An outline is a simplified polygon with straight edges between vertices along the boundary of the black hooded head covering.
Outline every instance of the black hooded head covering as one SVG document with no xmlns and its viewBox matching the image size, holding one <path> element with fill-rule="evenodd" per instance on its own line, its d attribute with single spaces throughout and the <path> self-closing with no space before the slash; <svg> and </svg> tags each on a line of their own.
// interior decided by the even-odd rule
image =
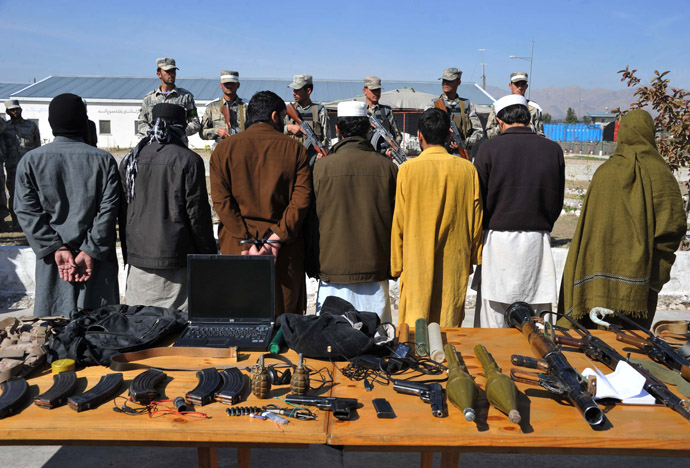
<svg viewBox="0 0 690 468">
<path fill-rule="evenodd" d="M 56 96 L 49 105 L 49 115 L 48 119 L 52 129 L 54 136 L 83 137 L 88 124 L 88 120 L 85 106 L 81 97 L 70 93 L 67 93 Z"/>
</svg>

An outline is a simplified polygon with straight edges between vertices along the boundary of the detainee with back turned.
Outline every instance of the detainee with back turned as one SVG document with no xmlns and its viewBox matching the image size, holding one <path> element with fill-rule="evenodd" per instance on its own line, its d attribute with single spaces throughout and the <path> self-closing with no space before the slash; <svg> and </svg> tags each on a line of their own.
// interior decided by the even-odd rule
<svg viewBox="0 0 690 468">
<path fill-rule="evenodd" d="M 311 246 L 318 261 L 319 286 L 317 300 L 317 314 L 327 296 L 337 296 L 350 302 L 357 310 L 377 313 L 383 322 L 391 322 L 389 291 L 390 265 L 390 244 L 391 226 L 395 202 L 397 167 L 390 159 L 376 152 L 366 137 L 370 128 L 365 102 L 346 101 L 338 104 L 338 117 L 336 130 L 341 139 L 332 149 L 327 157 L 316 162 L 313 172 L 317 234 Z"/>
<path fill-rule="evenodd" d="M 613 155 L 597 169 L 587 190 L 578 222 L 568 253 L 563 275 L 558 311 L 567 315 L 589 327 L 595 327 L 589 319 L 589 312 L 594 307 L 602 307 L 620 312 L 644 327 L 650 328 L 654 318 L 659 292 L 670 279 L 670 272 L 675 259 L 675 253 L 687 229 L 686 215 L 678 182 L 656 148 L 654 119 L 645 111 L 637 109 L 625 114 L 621 119 L 618 134 L 618 144 Z M 608 316 L 605 320 L 629 326 L 615 317 Z"/>
<path fill-rule="evenodd" d="M 127 304 L 164 307 L 187 311 L 187 254 L 217 254 L 207 191 L 205 168 L 202 158 L 188 148 L 184 141 L 186 122 L 185 108 L 174 104 L 161 103 L 154 106 L 152 113 L 154 125 L 136 147 L 125 156 L 120 165 L 123 193 L 119 227 L 124 262 L 129 265 L 127 275 L 126 300 Z"/>
<path fill-rule="evenodd" d="M 529 126 L 530 116 L 526 99 L 520 95 L 509 95 L 495 101 L 494 108 L 501 131 L 500 135 L 482 144 L 474 160 L 481 185 L 484 210 L 484 241 L 481 272 L 481 309 L 479 315 L 481 327 L 507 328 L 504 313 L 511 303 L 518 301 L 529 303 L 536 311 L 550 311 L 557 298 L 556 272 L 550 244 L 550 233 L 561 212 L 564 198 L 565 170 L 563 151 L 557 143 L 537 135 Z"/>
<path fill-rule="evenodd" d="M 88 119 L 85 106 L 81 98 L 73 94 L 63 94 L 54 98 L 49 105 L 48 117 L 55 139 L 50 143 L 25 154 L 17 167 L 15 211 L 19 223 L 36 257 L 34 316 L 69 315 L 78 308 L 94 309 L 107 305 L 119 303 L 118 272 L 116 252 L 116 223 L 119 205 L 120 184 L 116 161 L 111 155 L 84 142 Z"/>
<path fill-rule="evenodd" d="M 251 98 L 247 111 L 247 130 L 221 141 L 213 152 L 210 162 L 211 193 L 214 207 L 220 219 L 218 228 L 221 254 L 273 255 L 275 259 L 276 285 L 275 315 L 284 313 L 304 313 L 306 306 L 306 286 L 305 282 L 303 224 L 312 200 L 311 170 L 308 165 L 306 149 L 299 142 L 282 133 L 286 111 L 285 102 L 272 91 L 260 91 Z"/>
<path fill-rule="evenodd" d="M 450 120 L 448 114 L 437 108 L 426 109 L 419 120 L 418 139 L 423 150 L 420 155 L 400 166 L 396 189 L 396 202 L 391 235 L 391 264 L 392 276 L 400 278 L 399 322 L 413 326 L 419 317 L 431 322 L 438 322 L 441 327 L 459 327 L 464 317 L 464 307 L 468 278 L 474 265 L 481 264 L 482 230 L 482 201 L 479 180 L 475 167 L 468 161 L 449 154 L 444 147 L 450 137 Z"/>
</svg>

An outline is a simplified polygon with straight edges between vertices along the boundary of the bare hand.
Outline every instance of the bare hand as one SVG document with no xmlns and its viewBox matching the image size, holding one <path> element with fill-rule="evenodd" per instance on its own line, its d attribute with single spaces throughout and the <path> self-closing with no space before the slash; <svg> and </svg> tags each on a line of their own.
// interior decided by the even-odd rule
<svg viewBox="0 0 690 468">
<path fill-rule="evenodd" d="M 218 136 L 222 139 L 224 139 L 230 136 L 230 133 L 224 128 L 219 128 L 217 134 L 218 132 Z"/>
<path fill-rule="evenodd" d="M 287 125 L 287 128 L 288 132 L 296 136 L 299 136 L 304 134 L 304 133 L 300 125 L 294 124 L 289 124 L 291 125 Z"/>
<path fill-rule="evenodd" d="M 458 150 L 459 148 L 458 144 L 451 140 L 449 143 L 449 145 L 450 149 L 454 150 Z"/>
<path fill-rule="evenodd" d="M 392 148 L 388 148 L 385 153 L 385 154 L 389 159 L 393 160 L 393 153 Z"/>
<path fill-rule="evenodd" d="M 86 282 L 91 278 L 93 270 L 93 261 L 91 257 L 84 252 L 79 252 L 79 253 L 73 262 L 76 264 L 76 270 L 74 276 L 74 282 Z"/>
<path fill-rule="evenodd" d="M 76 266 L 72 252 L 68 250 L 56 250 L 54 256 L 55 262 L 57 266 L 59 275 L 62 280 L 70 282 L 74 280 L 74 275 Z"/>
<path fill-rule="evenodd" d="M 241 255 L 261 255 L 261 254 L 256 244 L 251 244 L 249 249 L 241 252 Z"/>
</svg>

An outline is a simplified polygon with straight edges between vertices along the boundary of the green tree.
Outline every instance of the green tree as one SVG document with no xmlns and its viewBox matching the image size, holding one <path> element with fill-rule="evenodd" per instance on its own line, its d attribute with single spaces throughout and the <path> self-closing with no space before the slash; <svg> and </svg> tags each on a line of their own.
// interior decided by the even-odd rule
<svg viewBox="0 0 690 468">
<path fill-rule="evenodd" d="M 583 115 L 582 121 L 583 123 L 588 125 L 592 123 L 592 119 L 589 116 L 585 115 L 584 117 Z"/>
<path fill-rule="evenodd" d="M 629 110 L 649 107 L 658 114 L 654 117 L 656 132 L 656 141 L 659 152 L 673 171 L 681 167 L 690 165 L 690 105 L 689 92 L 683 89 L 669 88 L 669 79 L 665 77 L 670 71 L 659 72 L 655 70 L 655 76 L 651 79 L 650 86 L 639 86 L 634 94 L 637 98 L 636 102 L 632 103 Z M 637 69 L 631 70 L 627 65 L 625 70 L 618 71 L 622 74 L 621 81 L 626 82 L 628 87 L 635 87 L 639 85 L 641 80 L 635 76 Z M 628 111 L 619 108 L 611 111 L 620 115 Z M 690 211 L 690 198 L 686 206 L 686 211 Z M 690 180 L 684 184 L 690 189 Z"/>
<path fill-rule="evenodd" d="M 578 119 L 576 114 L 573 108 L 569 107 L 567 111 L 565 119 L 565 123 L 572 124 L 577 123 Z"/>
<path fill-rule="evenodd" d="M 552 117 L 550 113 L 547 113 L 543 115 L 543 122 L 547 124 L 552 122 Z"/>
</svg>

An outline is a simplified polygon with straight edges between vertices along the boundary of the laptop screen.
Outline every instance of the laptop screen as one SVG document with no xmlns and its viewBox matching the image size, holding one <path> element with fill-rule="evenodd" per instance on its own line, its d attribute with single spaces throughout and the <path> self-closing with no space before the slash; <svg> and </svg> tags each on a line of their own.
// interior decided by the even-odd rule
<svg viewBox="0 0 690 468">
<path fill-rule="evenodd" d="M 274 261 L 272 256 L 210 255 L 196 255 L 188 255 L 188 312 L 190 321 L 194 322 L 198 320 L 212 322 L 254 322 L 258 321 L 273 322 L 275 317 L 274 308 Z"/>
</svg>

